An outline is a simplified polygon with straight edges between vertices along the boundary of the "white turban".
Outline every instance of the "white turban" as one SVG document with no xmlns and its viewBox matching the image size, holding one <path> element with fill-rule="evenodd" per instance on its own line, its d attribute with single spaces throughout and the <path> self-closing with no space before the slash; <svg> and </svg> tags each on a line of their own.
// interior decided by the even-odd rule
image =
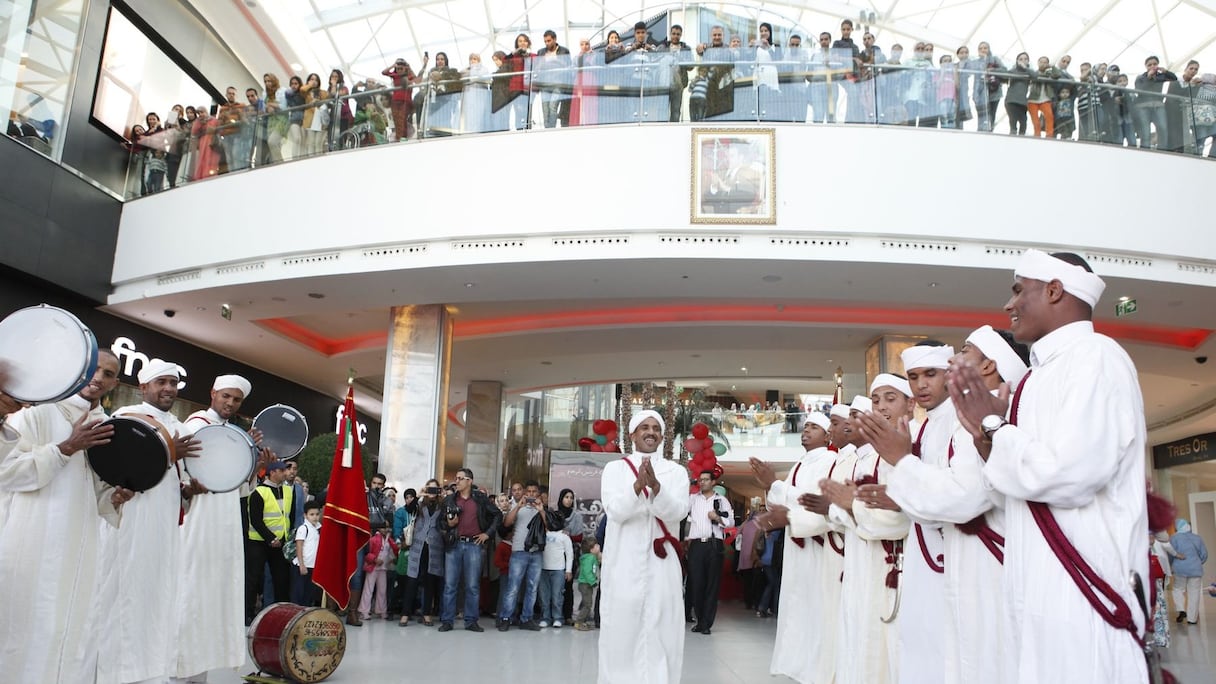
<svg viewBox="0 0 1216 684">
<path fill-rule="evenodd" d="M 180 381 L 181 375 L 181 369 L 179 365 L 159 359 L 152 359 L 143 365 L 138 375 L 139 384 L 145 384 L 150 382 L 157 378 L 164 376 L 171 376 Z"/>
<path fill-rule="evenodd" d="M 910 369 L 925 368 L 947 369 L 951 358 L 956 354 L 953 347 L 948 345 L 940 346 L 931 346 L 919 345 L 907 348 L 901 352 L 901 358 L 906 374 Z"/>
<path fill-rule="evenodd" d="M 216 391 L 224 389 L 235 389 L 240 390 L 246 399 L 251 394 L 251 384 L 248 380 L 241 376 L 233 374 L 217 376 L 212 388 Z"/>
<path fill-rule="evenodd" d="M 638 412 L 633 415 L 629 423 L 628 431 L 631 435 L 646 418 L 654 418 L 659 424 L 661 431 L 665 432 L 665 423 L 661 415 L 656 411 L 647 409 Z"/>
<path fill-rule="evenodd" d="M 830 428 L 830 422 L 829 417 L 820 412 L 809 412 L 806 422 L 814 424 L 822 428 L 826 433 Z"/>
<path fill-rule="evenodd" d="M 910 398 L 914 395 L 907 380 L 895 375 L 887 373 L 880 373 L 870 385 L 870 391 L 871 395 L 879 388 L 885 386 L 889 386 Z"/>
<path fill-rule="evenodd" d="M 980 350 L 983 355 L 996 363 L 999 374 L 1004 381 L 1012 386 L 1016 386 L 1028 370 L 1027 366 L 1004 338 L 997 333 L 991 326 L 985 325 L 971 333 L 965 341 Z"/>
<path fill-rule="evenodd" d="M 1091 308 L 1095 307 L 1106 287 L 1101 278 L 1079 266 L 1071 264 L 1039 250 L 1028 249 L 1023 254 L 1015 269 L 1015 276 L 1046 282 L 1054 280 L 1060 281 L 1066 292 L 1087 303 Z"/>
<path fill-rule="evenodd" d="M 870 398 L 859 395 L 856 395 L 849 407 L 852 410 L 856 410 L 865 413 L 871 412 L 873 409 L 873 404 Z"/>
<path fill-rule="evenodd" d="M 830 415 L 847 419 L 850 413 L 850 406 L 847 404 L 834 404 L 830 410 Z"/>
</svg>

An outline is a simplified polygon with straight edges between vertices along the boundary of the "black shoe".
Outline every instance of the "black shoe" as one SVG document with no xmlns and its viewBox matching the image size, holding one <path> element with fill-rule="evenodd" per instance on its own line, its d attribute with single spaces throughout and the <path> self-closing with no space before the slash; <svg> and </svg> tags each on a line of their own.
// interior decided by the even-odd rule
<svg viewBox="0 0 1216 684">
<path fill-rule="evenodd" d="M 695 625 L 691 628 L 691 632 L 696 633 L 697 633 L 701 632 L 701 628 L 700 625 Z"/>
<path fill-rule="evenodd" d="M 497 624 L 497 630 L 500 632 L 507 632 L 510 627 L 510 622 L 507 620 L 499 620 Z"/>
<path fill-rule="evenodd" d="M 1185 619 L 1187 615 L 1185 611 L 1180 611 L 1177 616 L 1175 622 L 1181 624 Z"/>
<path fill-rule="evenodd" d="M 465 631 L 477 632 L 479 633 L 484 632 L 484 628 L 482 628 L 478 622 L 474 622 L 465 626 Z"/>
<path fill-rule="evenodd" d="M 710 628 L 706 628 L 700 631 L 700 633 L 704 635 L 709 635 L 711 634 L 711 630 Z"/>
<path fill-rule="evenodd" d="M 442 623 L 438 629 L 439 632 L 447 632 L 452 631 L 453 627 L 452 623 Z"/>
<path fill-rule="evenodd" d="M 529 620 L 520 624 L 520 628 L 527 631 L 540 631 L 540 627 L 535 620 Z"/>
</svg>

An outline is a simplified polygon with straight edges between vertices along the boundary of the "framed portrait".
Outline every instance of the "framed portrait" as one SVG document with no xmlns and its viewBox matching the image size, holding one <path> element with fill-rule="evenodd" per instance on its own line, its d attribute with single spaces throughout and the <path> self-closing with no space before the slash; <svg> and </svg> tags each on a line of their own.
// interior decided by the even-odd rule
<svg viewBox="0 0 1216 684">
<path fill-rule="evenodd" d="M 691 208 L 690 222 L 696 224 L 776 224 L 775 181 L 775 130 L 752 128 L 693 128 L 692 133 L 692 154 L 690 204 Z"/>
</svg>

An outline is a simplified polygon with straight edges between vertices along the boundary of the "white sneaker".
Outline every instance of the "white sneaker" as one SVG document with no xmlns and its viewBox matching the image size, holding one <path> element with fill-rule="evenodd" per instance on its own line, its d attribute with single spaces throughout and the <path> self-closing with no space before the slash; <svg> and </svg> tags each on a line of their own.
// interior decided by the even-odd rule
<svg viewBox="0 0 1216 684">
<path fill-rule="evenodd" d="M 544 628 L 549 626 L 549 625 L 548 621 L 542 620 L 538 623 L 540 628 Z"/>
<path fill-rule="evenodd" d="M 563 623 L 559 620 L 555 620 L 552 624 L 553 628 L 559 628 L 563 627 Z"/>
</svg>

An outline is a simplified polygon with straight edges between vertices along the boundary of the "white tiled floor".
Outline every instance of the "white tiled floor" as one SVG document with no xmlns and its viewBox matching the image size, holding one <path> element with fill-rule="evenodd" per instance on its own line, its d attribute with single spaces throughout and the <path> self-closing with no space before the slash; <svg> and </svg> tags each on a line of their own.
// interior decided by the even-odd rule
<svg viewBox="0 0 1216 684">
<path fill-rule="evenodd" d="M 597 666 L 597 632 L 576 632 L 568 626 L 558 630 L 546 629 L 534 634 L 513 629 L 504 635 L 495 631 L 489 618 L 484 618 L 485 634 L 464 633 L 460 626 L 446 634 L 415 622 L 406 628 L 399 628 L 395 621 L 372 620 L 357 628 L 348 628 L 348 647 L 340 667 L 327 682 L 368 682 L 421 681 L 421 672 L 439 673 L 455 666 L 461 674 L 460 681 L 498 680 L 507 672 L 528 673 L 523 679 L 540 682 L 559 681 L 595 682 Z M 722 603 L 712 635 L 688 634 L 686 639 L 683 682 L 690 684 L 748 684 L 775 681 L 768 673 L 776 623 L 775 619 L 759 619 L 736 602 Z M 1205 597 L 1203 614 L 1197 626 L 1173 625 L 1172 644 L 1165 654 L 1166 666 L 1185 684 L 1216 682 L 1216 600 Z M 209 675 L 210 684 L 231 684 L 242 681 L 233 671 L 215 671 Z M 545 644 L 543 649 L 524 647 L 531 643 Z M 249 663 L 240 673 L 250 672 L 255 668 Z M 409 673 L 420 674 L 416 680 Z"/>
</svg>

